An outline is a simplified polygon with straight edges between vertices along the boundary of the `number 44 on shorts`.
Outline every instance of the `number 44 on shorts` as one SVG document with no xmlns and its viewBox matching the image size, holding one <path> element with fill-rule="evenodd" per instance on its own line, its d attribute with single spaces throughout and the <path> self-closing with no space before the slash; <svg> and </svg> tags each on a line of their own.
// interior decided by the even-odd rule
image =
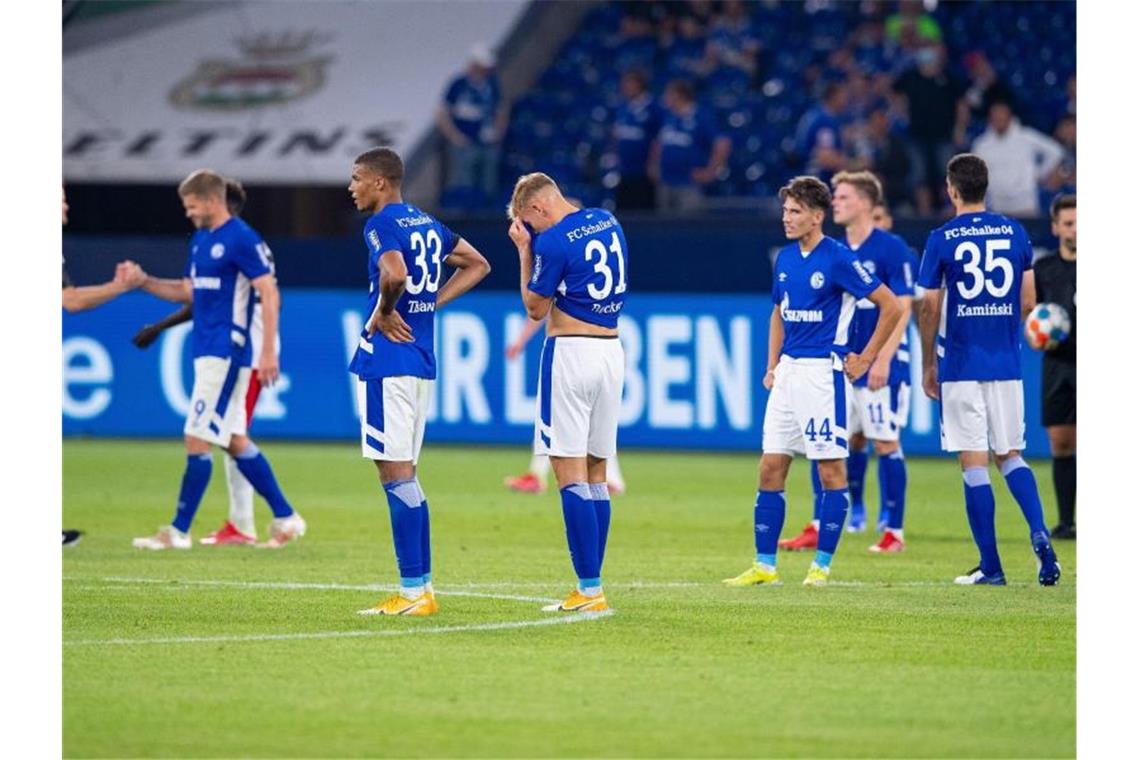
<svg viewBox="0 0 1140 760">
<path fill-rule="evenodd" d="M 823 418 L 817 427 L 816 418 L 810 418 L 804 431 L 805 438 L 814 443 L 818 437 L 822 438 L 825 442 L 831 442 L 833 436 L 830 423 L 830 418 Z"/>
</svg>

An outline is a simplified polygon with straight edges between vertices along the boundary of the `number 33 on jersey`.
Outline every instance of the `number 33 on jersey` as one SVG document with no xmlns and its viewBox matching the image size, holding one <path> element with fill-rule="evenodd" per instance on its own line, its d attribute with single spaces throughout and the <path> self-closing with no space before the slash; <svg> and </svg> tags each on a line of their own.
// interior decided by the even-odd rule
<svg viewBox="0 0 1140 760">
<path fill-rule="evenodd" d="M 555 296 L 555 306 L 571 317 L 605 327 L 616 327 L 627 288 L 627 245 L 621 226 L 609 211 L 598 208 L 588 208 L 568 215 L 561 222 L 540 234 L 533 243 L 534 263 L 529 290 L 546 297 Z"/>
</svg>

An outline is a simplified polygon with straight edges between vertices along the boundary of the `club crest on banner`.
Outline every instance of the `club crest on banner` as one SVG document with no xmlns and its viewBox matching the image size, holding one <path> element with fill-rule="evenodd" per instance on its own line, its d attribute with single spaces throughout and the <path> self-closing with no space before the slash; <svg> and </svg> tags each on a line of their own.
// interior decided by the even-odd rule
<svg viewBox="0 0 1140 760">
<path fill-rule="evenodd" d="M 256 36 L 239 38 L 236 42 L 243 56 L 240 60 L 211 59 L 200 62 L 195 72 L 175 85 L 169 96 L 171 103 L 181 109 L 220 111 L 239 111 L 278 105 L 307 97 L 325 84 L 325 67 L 333 59 L 329 56 L 314 56 L 308 52 L 311 47 L 328 42 L 331 36 L 310 31 L 303 33 L 260 34 Z"/>
</svg>

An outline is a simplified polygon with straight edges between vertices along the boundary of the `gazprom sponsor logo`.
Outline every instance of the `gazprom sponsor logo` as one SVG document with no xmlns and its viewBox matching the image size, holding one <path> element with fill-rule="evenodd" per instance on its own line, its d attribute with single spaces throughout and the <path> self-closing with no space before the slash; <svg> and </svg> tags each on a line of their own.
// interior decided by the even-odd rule
<svg viewBox="0 0 1140 760">
<path fill-rule="evenodd" d="M 811 310 L 783 308 L 781 312 L 782 317 L 785 322 L 823 322 L 823 310 Z"/>
<path fill-rule="evenodd" d="M 202 277 L 194 276 L 192 279 L 193 288 L 201 290 L 221 290 L 221 278 L 217 277 Z"/>
</svg>

